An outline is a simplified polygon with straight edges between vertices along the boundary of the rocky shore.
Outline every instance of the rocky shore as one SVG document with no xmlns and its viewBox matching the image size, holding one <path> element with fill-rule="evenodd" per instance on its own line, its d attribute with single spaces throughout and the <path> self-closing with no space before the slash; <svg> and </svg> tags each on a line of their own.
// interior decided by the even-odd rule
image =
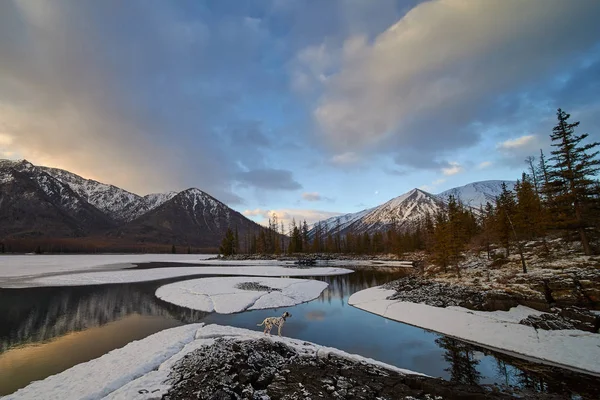
<svg viewBox="0 0 600 400">
<path fill-rule="evenodd" d="M 600 328 L 600 313 L 594 312 L 593 308 L 597 307 L 598 303 L 590 299 L 582 287 L 581 280 L 568 275 L 569 271 L 564 271 L 560 274 L 554 275 L 538 281 L 535 277 L 520 277 L 514 282 L 506 282 L 503 289 L 498 286 L 492 288 L 474 285 L 466 286 L 429 279 L 418 276 L 410 276 L 385 284 L 383 288 L 397 291 L 387 299 L 426 304 L 437 307 L 458 306 L 477 311 L 506 311 L 519 305 L 524 305 L 547 313 L 540 315 L 530 315 L 519 323 L 539 329 L 551 330 L 568 329 L 578 329 L 591 332 L 598 332 Z M 600 277 L 587 271 L 586 277 Z M 571 271 L 575 276 L 585 271 Z M 515 285 L 519 285 L 519 290 L 514 290 Z"/>
<path fill-rule="evenodd" d="M 473 386 L 455 383 L 419 375 L 409 375 L 375 365 L 350 359 L 329 353 L 321 354 L 303 354 L 296 349 L 283 343 L 267 339 L 241 340 L 218 338 L 213 344 L 204 346 L 186 355 L 173 368 L 168 380 L 172 387 L 162 398 L 166 400 L 187 399 L 191 398 L 215 400 L 256 399 L 264 400 L 275 399 L 408 399 L 426 399 L 430 400 L 455 399 L 500 399 L 518 397 L 554 399 L 569 398 L 559 395 L 524 393 L 520 391 L 502 392 L 495 386 Z"/>
</svg>

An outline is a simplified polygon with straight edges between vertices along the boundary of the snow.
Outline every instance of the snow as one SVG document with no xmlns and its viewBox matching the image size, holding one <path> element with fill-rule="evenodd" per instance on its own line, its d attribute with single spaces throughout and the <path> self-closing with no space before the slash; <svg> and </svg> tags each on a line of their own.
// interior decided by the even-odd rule
<svg viewBox="0 0 600 400">
<path fill-rule="evenodd" d="M 476 208 L 478 208 L 486 203 L 486 202 L 495 203 L 495 198 L 502 192 L 502 183 L 506 184 L 508 190 L 513 190 L 516 182 L 514 181 L 490 180 L 486 181 L 475 182 L 459 187 L 450 189 L 438 194 L 437 196 L 447 201 L 451 195 L 462 202 L 464 204 Z"/>
<path fill-rule="evenodd" d="M 87 272 L 71 272 L 78 266 L 72 265 L 67 265 L 63 273 L 47 274 L 43 276 L 34 276 L 43 274 L 39 264 L 37 269 L 33 270 L 26 265 L 22 267 L 30 271 L 30 276 L 18 275 L 19 271 L 10 268 L 0 269 L 9 273 L 18 273 L 11 278 L 0 279 L 0 287 L 11 288 L 18 288 L 48 286 L 77 286 L 122 283 L 140 282 L 195 275 L 224 275 L 247 276 L 319 276 L 347 274 L 353 272 L 347 269 L 328 267 L 304 268 L 288 268 L 274 265 L 256 266 L 240 266 L 172 267 L 145 269 L 116 269 L 128 264 L 104 265 L 104 267 L 111 270 Z M 173 259 L 164 255 L 158 261 L 175 261 L 195 264 L 199 261 L 182 257 Z M 138 257 L 137 262 L 157 261 L 154 256 Z M 87 264 L 87 269 L 103 266 Z M 49 270 L 56 266 L 51 264 Z M 123 262 L 129 258 L 123 257 Z M 58 256 L 51 256 L 47 258 L 60 257 Z M 129 259 L 130 263 L 135 259 Z M 14 266 L 18 269 L 18 264 Z"/>
<path fill-rule="evenodd" d="M 26 277 L 55 273 L 61 273 L 86 270 L 111 266 L 114 268 L 130 267 L 136 264 L 150 262 L 154 261 L 159 262 L 168 262 L 195 263 L 203 259 L 214 257 L 214 255 L 161 254 L 130 254 L 120 255 L 105 254 L 101 255 L 4 255 L 0 256 L 0 284 L 3 278 Z"/>
<path fill-rule="evenodd" d="M 441 308 L 401 301 L 387 300 L 396 291 L 381 289 L 376 287 L 354 293 L 348 300 L 348 304 L 384 317 L 461 339 L 485 347 L 527 357 L 542 363 L 560 366 L 578 371 L 600 375 L 600 335 L 578 330 L 562 330 L 554 331 L 538 330 L 518 323 L 525 315 L 541 313 L 522 306 L 514 308 L 507 312 L 489 312 L 473 311 L 459 307 Z"/>
<path fill-rule="evenodd" d="M 171 191 L 164 193 L 155 193 L 149 194 L 143 197 L 145 202 L 150 210 L 158 207 L 164 203 L 170 200 L 178 194 L 177 192 Z"/>
<path fill-rule="evenodd" d="M 202 311 L 227 314 L 256 309 L 275 308 L 295 305 L 315 299 L 327 287 L 327 283 L 320 281 L 301 279 L 279 278 L 222 277 L 216 278 L 205 278 L 173 283 L 160 287 L 155 293 L 158 298 L 177 305 Z M 252 282 L 260 285 L 279 290 L 261 291 L 239 289 L 236 285 Z"/>
<path fill-rule="evenodd" d="M 6 396 L 3 400 L 20 399 L 27 399 L 58 398 L 65 400 L 70 399 L 100 399 L 119 388 L 132 381 L 149 373 L 174 356 L 181 352 L 185 345 L 193 341 L 197 331 L 203 324 L 193 324 L 159 332 L 139 341 L 134 341 L 119 349 L 114 350 L 96 359 L 80 364 L 60 373 L 49 377 L 43 380 L 34 382 L 10 395 Z"/>
<path fill-rule="evenodd" d="M 75 366 L 58 374 L 33 383 L 4 398 L 6 400 L 42 398 L 59 398 L 63 400 L 78 399 L 92 400 L 97 399 L 160 399 L 171 387 L 166 382 L 173 367 L 186 354 L 205 345 L 211 345 L 217 338 L 236 339 L 242 341 L 264 338 L 277 342 L 281 342 L 293 348 L 300 354 L 307 357 L 321 357 L 332 354 L 359 362 L 369 363 L 403 374 L 418 374 L 412 371 L 402 369 L 367 358 L 307 342 L 290 338 L 274 336 L 266 336 L 260 331 L 254 331 L 226 326 L 197 324 L 193 324 L 162 331 L 139 341 L 130 343 L 101 357 Z"/>
<path fill-rule="evenodd" d="M 342 267 L 349 266 L 384 268 L 389 267 L 398 268 L 412 268 L 412 263 L 407 261 L 351 260 L 326 260 L 317 262 L 317 267 L 296 269 L 292 261 L 264 260 L 245 260 L 233 261 L 218 259 L 207 259 L 215 256 L 213 255 L 162 254 L 124 255 L 12 255 L 0 256 L 0 287 L 69 286 L 149 281 L 182 276 L 211 274 L 269 276 L 308 276 L 345 274 L 353 272 Z M 190 264 L 195 266 L 161 268 L 142 270 L 125 269 L 147 262 L 172 262 Z"/>
</svg>

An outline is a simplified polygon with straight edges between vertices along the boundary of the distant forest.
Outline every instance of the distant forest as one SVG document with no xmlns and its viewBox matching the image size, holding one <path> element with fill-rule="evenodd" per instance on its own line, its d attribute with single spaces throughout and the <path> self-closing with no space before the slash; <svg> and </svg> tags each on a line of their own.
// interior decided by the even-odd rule
<svg viewBox="0 0 600 400">
<path fill-rule="evenodd" d="M 557 123 L 550 134 L 552 150 L 548 158 L 541 149 L 538 156 L 529 156 L 525 161 L 527 169 L 518 181 L 513 191 L 504 186 L 494 205 L 489 202 L 478 209 L 467 207 L 451 195 L 442 211 L 432 215 L 427 215 L 408 230 L 400 230 L 393 227 L 384 232 L 341 235 L 339 227 L 328 230 L 325 225 L 316 224 L 311 236 L 306 221 L 299 224 L 292 222 L 287 231 L 278 222 L 276 216 L 270 219 L 266 229 L 240 238 L 236 231 L 230 229 L 223 239 L 219 253 L 226 255 L 238 253 L 337 253 L 368 254 L 391 253 L 401 255 L 408 252 L 425 251 L 434 262 L 445 269 L 457 265 L 466 249 L 471 248 L 486 251 L 490 258 L 492 246 L 503 247 L 503 257 L 508 257 L 512 248 L 522 253 L 523 242 L 539 239 L 545 245 L 545 237 L 550 234 L 562 235 L 567 239 L 581 241 L 583 254 L 590 255 L 599 252 L 593 244 L 598 238 L 600 215 L 600 183 L 596 178 L 600 165 L 596 148 L 600 142 L 586 143 L 587 134 L 575 134 L 580 122 L 569 122 L 570 115 L 558 108 Z"/>
</svg>

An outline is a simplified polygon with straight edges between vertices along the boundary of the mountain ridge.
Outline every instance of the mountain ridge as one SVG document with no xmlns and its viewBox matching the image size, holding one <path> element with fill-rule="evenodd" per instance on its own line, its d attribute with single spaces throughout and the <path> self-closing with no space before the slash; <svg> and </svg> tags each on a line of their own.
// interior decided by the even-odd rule
<svg viewBox="0 0 600 400">
<path fill-rule="evenodd" d="M 501 191 L 503 182 L 510 191 L 514 188 L 515 181 L 489 180 L 470 183 L 466 185 L 450 189 L 437 194 L 431 194 L 417 187 L 378 206 L 360 211 L 356 213 L 350 213 L 319 221 L 314 224 L 309 233 L 309 237 L 314 237 L 318 228 L 322 232 L 338 232 L 342 235 L 349 233 L 357 234 L 383 232 L 393 227 L 402 230 L 408 230 L 425 217 L 426 214 L 432 215 L 441 210 L 451 196 L 471 208 L 476 212 L 479 207 L 489 201 L 493 203 L 495 198 Z"/>
<path fill-rule="evenodd" d="M 265 229 L 197 187 L 177 192 L 155 193 L 141 196 L 112 185 L 85 178 L 65 170 L 34 165 L 26 160 L 0 160 L 0 219 L 4 222 L 0 228 L 0 239 L 25 239 L 78 238 L 92 237 L 99 241 L 109 238 L 125 242 L 171 244 L 216 248 L 227 229 L 237 227 L 240 233 Z"/>
</svg>

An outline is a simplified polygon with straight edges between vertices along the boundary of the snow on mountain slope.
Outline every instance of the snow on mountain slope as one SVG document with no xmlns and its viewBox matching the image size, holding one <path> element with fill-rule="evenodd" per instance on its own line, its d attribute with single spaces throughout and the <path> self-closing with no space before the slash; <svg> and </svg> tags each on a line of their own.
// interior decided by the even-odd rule
<svg viewBox="0 0 600 400">
<path fill-rule="evenodd" d="M 502 184 L 505 183 L 508 190 L 513 190 L 516 183 L 515 181 L 490 180 L 486 181 L 475 182 L 459 187 L 453 188 L 436 195 L 446 201 L 451 195 L 459 200 L 465 205 L 476 208 L 486 204 L 486 202 L 495 203 L 495 198 L 502 192 Z"/>
<path fill-rule="evenodd" d="M 150 194 L 143 197 L 112 185 L 103 183 L 90 179 L 86 179 L 73 173 L 60 169 L 45 167 L 38 167 L 60 181 L 70 186 L 72 190 L 88 201 L 88 202 L 107 214 L 116 221 L 128 222 L 157 207 L 176 196 L 178 192 L 156 193 Z"/>
<path fill-rule="evenodd" d="M 436 213 L 443 205 L 442 201 L 435 196 L 419 189 L 414 189 L 375 208 L 352 226 L 353 232 L 369 232 L 386 230 L 390 227 L 394 225 L 399 228 L 408 228 L 411 224 L 416 222 L 422 218 L 428 213 L 432 215 Z"/>
<path fill-rule="evenodd" d="M 379 206 L 358 212 L 334 217 L 319 222 L 313 226 L 327 227 L 327 231 L 332 231 L 336 229 L 337 221 L 340 220 L 340 232 L 344 234 L 350 232 L 356 233 L 384 231 L 395 225 L 398 229 L 408 229 L 411 225 L 424 217 L 427 213 L 433 215 L 440 210 L 451 194 L 468 206 L 476 208 L 489 201 L 493 203 L 502 190 L 502 183 L 506 183 L 507 189 L 512 190 L 516 182 L 510 181 L 491 180 L 473 183 L 448 190 L 436 195 L 431 194 L 419 189 L 414 189 Z M 314 235 L 314 227 L 309 234 Z"/>
<path fill-rule="evenodd" d="M 64 170 L 46 167 L 39 167 L 39 168 L 63 183 L 68 185 L 72 190 L 91 204 L 117 221 L 128 221 L 150 210 L 142 197 L 112 185 L 106 184 L 89 179 L 85 179 L 80 176 Z"/>
<path fill-rule="evenodd" d="M 144 200 L 149 210 L 153 209 L 157 207 L 170 200 L 178 194 L 179 192 L 171 191 L 164 193 L 155 193 L 149 194 L 143 197 Z"/>
<path fill-rule="evenodd" d="M 356 221 L 362 218 L 375 208 L 370 208 L 355 213 L 351 213 L 337 216 L 331 217 L 325 220 L 319 222 L 321 229 L 326 229 L 327 232 L 334 231 L 338 228 L 338 223 L 340 231 L 342 231 L 350 225 Z"/>
</svg>

